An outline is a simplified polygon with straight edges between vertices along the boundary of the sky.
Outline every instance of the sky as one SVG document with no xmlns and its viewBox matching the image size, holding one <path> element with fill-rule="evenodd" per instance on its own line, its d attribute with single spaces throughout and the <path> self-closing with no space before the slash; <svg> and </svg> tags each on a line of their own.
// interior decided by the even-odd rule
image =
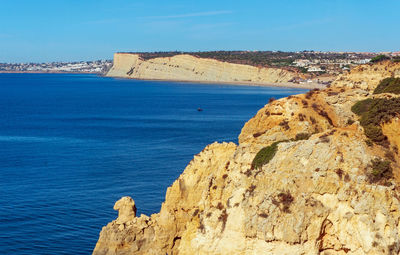
<svg viewBox="0 0 400 255">
<path fill-rule="evenodd" d="M 0 63 L 19 62 L 43 62 L 112 59 L 114 52 L 139 51 L 198 51 L 221 50 L 269 50 L 292 51 L 310 50 L 323 51 L 372 51 L 376 52 L 400 50 L 400 0 L 273 0 L 201 0 L 196 1 L 186 0 L 145 0 L 141 1 L 131 0 L 0 0 Z"/>
</svg>

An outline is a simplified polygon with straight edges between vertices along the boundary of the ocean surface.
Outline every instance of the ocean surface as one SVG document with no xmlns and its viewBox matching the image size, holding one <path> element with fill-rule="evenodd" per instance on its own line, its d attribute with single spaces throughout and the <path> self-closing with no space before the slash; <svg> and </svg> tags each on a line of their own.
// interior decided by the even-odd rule
<svg viewBox="0 0 400 255">
<path fill-rule="evenodd" d="M 113 210 L 114 203 L 122 196 L 131 196 L 136 202 L 139 214 L 150 214 L 158 212 L 166 190 L 180 174 L 191 159 L 207 145 L 215 141 L 236 141 L 242 127 L 271 97 L 279 98 L 305 92 L 300 89 L 197 84 L 187 83 L 126 80 L 100 77 L 95 75 L 49 74 L 0 74 L 0 254 L 91 254 L 103 226 L 117 217 L 117 212 Z"/>
</svg>

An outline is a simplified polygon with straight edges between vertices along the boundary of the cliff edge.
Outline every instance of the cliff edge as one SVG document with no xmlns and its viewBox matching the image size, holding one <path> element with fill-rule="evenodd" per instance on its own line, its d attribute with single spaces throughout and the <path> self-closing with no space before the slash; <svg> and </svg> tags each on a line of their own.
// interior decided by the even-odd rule
<svg viewBox="0 0 400 255">
<path fill-rule="evenodd" d="M 227 82 L 238 83 L 242 82 L 263 83 L 285 83 L 298 76 L 295 72 L 277 68 L 254 67 L 255 66 L 222 62 L 214 59 L 200 58 L 184 54 L 171 57 L 162 57 L 145 60 L 141 59 L 139 54 L 125 53 L 116 53 L 114 56 L 114 64 L 106 76 L 113 77 L 133 78 L 138 79 L 163 80 L 188 81 L 209 82 Z"/>
<path fill-rule="evenodd" d="M 313 90 L 305 94 L 292 96 L 271 102 L 258 111 L 256 115 L 245 124 L 239 137 L 239 144 L 229 143 L 213 143 L 195 156 L 178 179 L 168 188 L 165 200 L 158 214 L 136 217 L 136 210 L 133 200 L 126 198 L 118 201 L 115 208 L 119 210 L 119 217 L 103 228 L 93 254 L 307 254 L 400 254 L 400 200 L 399 195 L 400 97 L 398 93 L 374 93 L 376 88 L 385 77 L 400 77 L 400 63 L 383 62 L 375 65 L 360 66 L 339 78 L 331 87 L 324 90 Z"/>
</svg>

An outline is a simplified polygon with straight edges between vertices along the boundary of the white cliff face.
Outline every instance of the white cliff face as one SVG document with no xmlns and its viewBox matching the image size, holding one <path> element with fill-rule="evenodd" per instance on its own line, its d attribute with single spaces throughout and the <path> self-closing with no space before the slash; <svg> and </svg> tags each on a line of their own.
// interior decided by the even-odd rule
<svg viewBox="0 0 400 255">
<path fill-rule="evenodd" d="M 350 109 L 355 102 L 371 97 L 369 86 L 364 89 L 340 85 L 336 87 L 274 101 L 262 108 L 243 128 L 239 138 L 239 145 L 231 143 L 215 143 L 208 146 L 191 161 L 182 174 L 167 191 L 165 201 L 157 214 L 132 218 L 129 210 L 121 213 L 118 219 L 108 224 L 101 233 L 93 254 L 244 254 L 304 254 L 308 255 L 325 254 L 399 254 L 400 248 L 399 151 L 393 150 L 392 166 L 395 177 L 384 183 L 372 183 L 368 178 L 371 168 L 371 161 L 378 157 L 384 158 L 389 149 L 378 145 L 368 146 L 363 129 Z M 278 144 L 276 154 L 269 162 L 258 169 L 251 166 L 255 156 L 260 149 L 277 141 L 284 141 Z M 399 145 L 400 131 L 398 117 L 382 126 L 392 147 Z M 312 136 L 296 141 L 292 140 L 300 133 L 306 133 Z M 128 205 L 132 204 L 129 199 L 124 199 Z M 122 220 L 128 215 L 129 220 Z"/>
<path fill-rule="evenodd" d="M 248 65 L 236 64 L 224 62 L 212 59 L 199 58 L 189 55 L 178 55 L 171 57 L 150 59 L 145 61 L 141 59 L 138 54 L 120 53 L 114 54 L 114 64 L 112 68 L 106 76 L 142 79 L 169 80 L 213 82 L 238 82 L 283 83 L 287 82 L 296 76 L 296 73 L 277 68 L 260 68 Z"/>
<path fill-rule="evenodd" d="M 138 65 L 139 59 L 139 55 L 135 54 L 129 54 L 115 53 L 114 56 L 113 66 L 112 67 L 107 74 L 107 76 L 114 77 L 122 77 L 129 78 L 128 72 L 134 67 Z"/>
</svg>

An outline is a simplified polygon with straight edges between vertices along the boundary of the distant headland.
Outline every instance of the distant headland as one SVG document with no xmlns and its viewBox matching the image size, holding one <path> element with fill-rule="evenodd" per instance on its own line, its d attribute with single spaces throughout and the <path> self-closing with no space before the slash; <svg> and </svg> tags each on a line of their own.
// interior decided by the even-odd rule
<svg viewBox="0 0 400 255">
<path fill-rule="evenodd" d="M 231 84 L 261 86 L 275 86 L 309 88 L 322 88 L 328 85 L 340 75 L 359 65 L 390 59 L 394 61 L 400 61 L 400 52 L 324 52 L 311 50 L 309 51 L 288 52 L 278 51 L 215 51 L 193 52 L 174 51 L 156 52 L 119 52 L 114 54 L 114 60 L 81 61 L 71 62 L 25 63 L 0 63 L 0 73 L 90 73 L 114 77 L 147 80 L 171 81 L 205 83 Z"/>
<path fill-rule="evenodd" d="M 167 80 L 191 82 L 220 83 L 265 86 L 277 86 L 311 88 L 319 88 L 328 85 L 339 75 L 358 65 L 368 63 L 378 56 L 384 56 L 388 58 L 396 58 L 396 53 L 384 53 L 385 55 L 374 53 L 342 52 L 318 52 L 312 51 L 292 52 L 270 51 L 220 51 L 198 52 L 179 52 L 120 52 L 115 54 L 113 66 L 106 75 L 112 77 L 117 77 L 148 80 Z"/>
</svg>

